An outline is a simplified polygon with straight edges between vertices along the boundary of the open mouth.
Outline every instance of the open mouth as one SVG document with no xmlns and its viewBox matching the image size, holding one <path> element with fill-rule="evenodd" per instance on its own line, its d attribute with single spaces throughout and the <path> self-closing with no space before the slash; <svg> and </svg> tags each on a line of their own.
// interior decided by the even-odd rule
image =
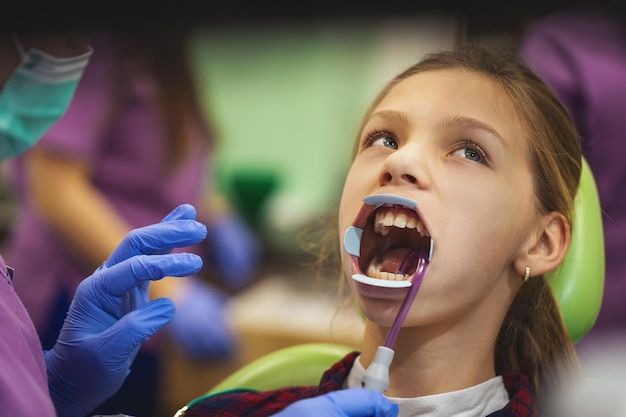
<svg viewBox="0 0 626 417">
<path fill-rule="evenodd" d="M 407 198 L 384 194 L 377 194 L 365 197 L 364 204 L 353 223 L 344 233 L 344 247 L 352 259 L 352 278 L 360 282 L 370 285 L 389 288 L 411 287 L 420 258 L 430 262 L 433 250 L 433 241 L 416 211 L 417 203 Z"/>
</svg>

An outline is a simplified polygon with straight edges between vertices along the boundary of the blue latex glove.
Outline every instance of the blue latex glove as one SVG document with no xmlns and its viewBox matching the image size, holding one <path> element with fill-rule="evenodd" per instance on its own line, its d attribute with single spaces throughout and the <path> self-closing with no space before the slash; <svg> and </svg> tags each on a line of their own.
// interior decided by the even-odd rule
<svg viewBox="0 0 626 417">
<path fill-rule="evenodd" d="M 92 275 L 81 282 L 70 307 L 56 344 L 51 350 L 44 352 L 47 368 L 49 389 L 59 417 L 84 416 L 116 392 L 130 371 L 130 367 L 141 344 L 171 320 L 175 312 L 175 306 L 170 299 L 160 299 L 148 302 L 148 281 L 161 279 L 166 276 L 186 276 L 197 273 L 202 266 L 202 258 L 190 253 L 168 253 L 174 248 L 197 244 L 206 237 L 206 227 L 195 221 L 195 207 L 183 204 L 173 211 L 160 223 L 131 231 L 103 264 Z"/>
<path fill-rule="evenodd" d="M 208 227 L 206 243 L 208 257 L 207 262 L 210 268 L 215 269 L 227 287 L 234 290 L 240 289 L 252 281 L 255 276 L 261 260 L 261 246 L 256 236 L 241 218 L 232 213 L 226 213 L 215 219 Z"/>
<path fill-rule="evenodd" d="M 175 299 L 176 307 L 176 313 L 173 319 L 165 328 L 167 332 L 181 349 L 186 356 L 195 359 L 224 359 L 234 353 L 234 339 L 231 331 L 226 313 L 227 296 L 208 284 L 195 277 L 191 277 L 184 284 L 183 293 L 177 295 Z"/>
<path fill-rule="evenodd" d="M 370 390 L 358 388 L 336 391 L 317 397 L 298 401 L 290 405 L 282 411 L 272 416 L 275 417 L 317 417 L 321 416 L 328 417 L 396 417 L 398 414 L 398 405 L 390 402 L 380 393 Z"/>
</svg>

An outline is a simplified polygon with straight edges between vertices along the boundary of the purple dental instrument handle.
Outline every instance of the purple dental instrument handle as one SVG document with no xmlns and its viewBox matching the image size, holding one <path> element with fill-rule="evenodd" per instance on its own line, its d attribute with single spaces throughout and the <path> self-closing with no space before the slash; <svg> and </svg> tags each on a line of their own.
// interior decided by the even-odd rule
<svg viewBox="0 0 626 417">
<path fill-rule="evenodd" d="M 427 261 L 424 257 L 420 256 L 417 267 L 414 279 L 408 293 L 407 293 L 398 313 L 387 336 L 384 346 L 391 349 L 394 343 L 403 322 L 417 294 L 425 273 Z M 400 268 L 401 272 L 412 256 L 410 254 Z"/>
<path fill-rule="evenodd" d="M 427 261 L 423 253 L 416 252 L 412 252 L 404 259 L 397 273 L 405 274 L 418 256 L 418 263 L 412 284 L 393 323 L 384 345 L 377 348 L 376 354 L 372 362 L 368 367 L 362 379 L 361 383 L 362 387 L 383 393 L 387 390 L 389 383 L 389 367 L 395 353 L 392 348 L 398 333 L 406 315 L 416 295 L 425 273 Z"/>
</svg>

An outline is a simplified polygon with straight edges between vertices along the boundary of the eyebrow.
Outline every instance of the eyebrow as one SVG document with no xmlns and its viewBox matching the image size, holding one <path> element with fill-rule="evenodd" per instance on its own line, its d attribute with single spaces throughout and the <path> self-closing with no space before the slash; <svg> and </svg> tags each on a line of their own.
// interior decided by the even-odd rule
<svg viewBox="0 0 626 417">
<path fill-rule="evenodd" d="M 401 122 L 407 124 L 410 122 L 407 116 L 404 112 L 400 112 L 391 110 L 382 110 L 372 114 L 367 118 L 366 123 L 373 119 L 379 118 L 384 119 L 388 121 L 394 121 Z"/>
<path fill-rule="evenodd" d="M 493 127 L 480 121 L 476 119 L 464 116 L 455 116 L 445 120 L 440 124 L 444 127 L 449 128 L 457 128 L 475 130 L 482 130 L 498 139 L 504 147 L 508 149 L 509 147 L 508 143 L 504 139 Z"/>
<path fill-rule="evenodd" d="M 476 119 L 458 115 L 444 120 L 440 125 L 445 128 L 467 129 L 483 131 L 497 138 L 504 147 L 508 149 L 509 145 L 501 135 L 491 126 Z M 406 113 L 392 110 L 382 110 L 372 114 L 367 118 L 366 123 L 373 119 L 380 118 L 389 121 L 394 121 L 409 124 L 409 119 Z"/>
</svg>

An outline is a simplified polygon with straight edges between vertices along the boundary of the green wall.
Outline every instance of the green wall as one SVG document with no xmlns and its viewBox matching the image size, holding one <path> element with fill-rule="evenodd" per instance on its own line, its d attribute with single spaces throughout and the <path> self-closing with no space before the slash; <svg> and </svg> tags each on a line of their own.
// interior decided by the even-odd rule
<svg viewBox="0 0 626 417">
<path fill-rule="evenodd" d="M 205 28 L 197 33 L 191 46 L 191 56 L 207 111 L 217 129 L 218 135 L 215 175 L 220 188 L 249 214 L 254 211 L 262 223 L 258 226 L 271 231 L 271 235 L 290 234 L 311 219 L 326 212 L 340 194 L 356 130 L 367 105 L 380 85 L 373 79 L 389 78 L 380 72 L 390 60 L 387 47 L 380 47 L 386 25 L 382 22 L 364 21 L 330 21 L 274 26 L 268 23 L 245 27 Z M 240 203 L 232 186 L 233 179 L 245 172 L 253 172 L 256 177 L 268 172 L 276 174 L 277 186 L 263 207 L 252 209 L 256 202 Z M 412 62 L 420 49 L 411 47 L 403 57 Z M 406 38 L 413 43 L 424 40 L 424 36 Z"/>
</svg>

